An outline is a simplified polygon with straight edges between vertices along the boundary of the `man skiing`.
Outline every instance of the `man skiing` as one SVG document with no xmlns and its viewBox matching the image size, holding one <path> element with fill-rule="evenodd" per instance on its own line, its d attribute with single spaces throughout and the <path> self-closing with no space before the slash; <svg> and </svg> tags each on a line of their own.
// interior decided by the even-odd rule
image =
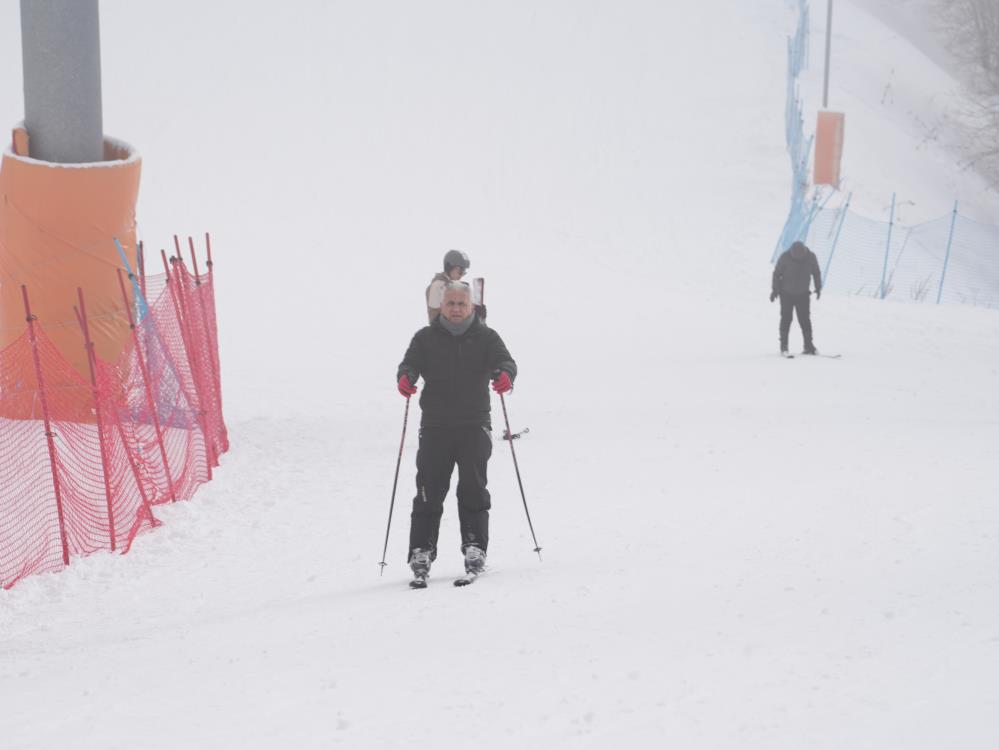
<svg viewBox="0 0 999 750">
<path fill-rule="evenodd" d="M 462 549 L 467 578 L 457 580 L 468 582 L 484 570 L 489 538 L 488 530 L 490 497 L 487 487 L 487 464 L 492 452 L 489 382 L 498 394 L 511 391 L 518 368 L 498 333 L 480 322 L 474 311 L 470 287 L 454 279 L 444 288 L 440 315 L 414 335 L 397 372 L 398 390 L 408 400 L 417 390 L 415 384 L 422 375 L 425 385 L 420 400 L 422 415 L 417 460 L 416 492 L 411 517 L 409 563 L 414 575 L 413 588 L 424 588 L 431 564 L 436 559 L 440 521 L 455 464 L 458 468 L 457 496 Z"/>
<path fill-rule="evenodd" d="M 802 242 L 796 241 L 779 257 L 774 270 L 772 280 L 771 302 L 780 297 L 781 312 L 780 323 L 780 347 L 782 356 L 788 356 L 788 340 L 793 314 L 796 314 L 804 340 L 803 354 L 814 355 L 818 353 L 814 345 L 810 317 L 810 280 L 814 279 L 816 300 L 820 299 L 822 284 L 818 260 L 814 253 Z"/>
<path fill-rule="evenodd" d="M 445 254 L 443 262 L 444 272 L 439 272 L 435 274 L 426 290 L 426 299 L 428 318 L 428 322 L 432 323 L 440 315 L 444 289 L 449 282 L 462 280 L 470 267 L 470 260 L 464 252 L 457 250 L 450 250 Z M 481 323 L 485 321 L 486 314 L 485 305 L 476 305 L 476 313 Z"/>
</svg>

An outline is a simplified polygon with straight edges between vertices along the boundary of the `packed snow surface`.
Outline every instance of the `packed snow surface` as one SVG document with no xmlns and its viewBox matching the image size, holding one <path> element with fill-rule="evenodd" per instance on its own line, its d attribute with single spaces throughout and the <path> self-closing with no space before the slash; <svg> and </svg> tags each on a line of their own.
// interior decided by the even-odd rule
<svg viewBox="0 0 999 750">
<path fill-rule="evenodd" d="M 794 3 L 772 2 L 423 2 L 258 4 L 102 1 L 105 127 L 143 152 L 140 229 L 149 247 L 168 246 L 171 234 L 213 233 L 230 455 L 193 501 L 157 511 L 165 525 L 139 539 L 128 556 L 97 555 L 0 593 L 0 744 L 2 748 L 567 748 L 657 747 L 820 750 L 999 747 L 999 359 L 997 311 L 825 296 L 812 307 L 818 349 L 844 357 L 780 359 L 768 261 L 788 209 L 790 169 L 783 141 L 787 37 L 796 22 Z M 489 473 L 494 508 L 488 573 L 466 589 L 450 585 L 461 570 L 454 498 L 449 499 L 429 590 L 409 591 L 405 552 L 419 415 L 412 405 L 385 574 L 378 573 L 405 404 L 394 388 L 395 365 L 424 317 L 423 290 L 449 247 L 470 253 L 473 275 L 485 275 L 490 318 L 522 368 L 508 407 L 513 430 L 531 429 L 515 446 L 544 561 L 534 553 L 507 443 L 496 440 Z M 878 55 L 899 54 L 891 87 L 915 108 L 926 85 L 953 85 L 928 57 L 845 0 L 832 98 L 848 104 L 845 176 L 856 190 L 909 192 L 944 215 L 956 197 L 977 196 L 979 219 L 997 221 L 980 181 L 919 140 L 915 112 L 881 110 Z M 0 6 L 0 122 L 21 119 L 17 4 Z M 814 43 L 825 15 L 814 7 Z"/>
</svg>

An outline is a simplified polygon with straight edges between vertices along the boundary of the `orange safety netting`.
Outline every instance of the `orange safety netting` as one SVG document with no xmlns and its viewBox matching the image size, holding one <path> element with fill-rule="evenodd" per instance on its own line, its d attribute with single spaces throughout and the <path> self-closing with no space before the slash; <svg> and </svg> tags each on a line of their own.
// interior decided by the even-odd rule
<svg viewBox="0 0 999 750">
<path fill-rule="evenodd" d="M 191 273 L 180 259 L 172 259 L 170 271 L 123 287 L 130 305 L 117 313 L 134 321 L 134 330 L 116 362 L 99 359 L 92 343 L 88 346 L 85 300 L 80 296 L 77 312 L 87 373 L 74 368 L 45 332 L 43 320 L 28 320 L 23 333 L 0 352 L 0 586 L 7 588 L 29 574 L 60 569 L 74 557 L 105 549 L 126 552 L 137 534 L 158 524 L 151 509 L 157 504 L 191 498 L 199 485 L 209 480 L 221 454 L 229 450 L 222 410 L 213 275 Z M 140 289 L 156 290 L 156 297 L 146 304 Z"/>
</svg>

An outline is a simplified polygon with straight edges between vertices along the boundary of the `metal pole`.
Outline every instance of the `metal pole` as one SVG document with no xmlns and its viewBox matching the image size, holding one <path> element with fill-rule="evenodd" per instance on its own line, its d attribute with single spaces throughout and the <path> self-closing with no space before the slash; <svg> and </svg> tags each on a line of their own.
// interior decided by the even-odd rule
<svg viewBox="0 0 999 750">
<path fill-rule="evenodd" d="M 827 204 L 835 192 L 831 190 L 819 206 L 818 199 L 819 195 L 817 191 L 813 198 L 812 205 L 799 231 L 797 239 L 807 242 L 809 232 L 816 215 L 820 212 L 824 210 Z"/>
<path fill-rule="evenodd" d="M 886 283 L 887 268 L 891 242 L 896 196 L 894 192 L 892 198 L 890 218 L 888 232 L 884 262 L 880 288 L 880 298 L 884 299 L 887 293 Z"/>
<path fill-rule="evenodd" d="M 384 574 L 384 569 L 387 564 L 386 559 L 389 536 L 399 473 L 408 421 L 408 414 L 410 403 L 410 398 L 407 395 L 404 416 L 404 420 L 401 439 L 391 497 L 389 514 L 383 551 L 383 556 L 380 563 L 381 569 L 380 575 Z"/>
<path fill-rule="evenodd" d="M 32 158 L 55 163 L 99 162 L 104 160 L 101 86 L 99 7 L 98 0 L 20 0 L 21 16 L 25 126 L 30 136 L 29 149 Z"/>
<path fill-rule="evenodd" d="M 940 304 L 944 285 L 944 281 L 948 265 L 952 244 L 957 215 L 958 201 L 955 201 L 953 210 L 946 251 L 938 292 L 937 304 Z"/>
<path fill-rule="evenodd" d="M 828 109 L 828 95 L 830 68 L 831 46 L 831 35 L 833 8 L 833 0 L 827 0 L 827 12 L 826 35 L 824 84 L 823 91 L 823 109 Z"/>
<path fill-rule="evenodd" d="M 537 541 L 529 512 L 513 443 L 513 434 L 510 425 L 504 395 L 499 393 L 506 426 L 506 433 L 510 438 L 509 442 L 518 483 L 529 527 L 535 546 L 534 550 L 538 555 L 541 561 L 541 548 Z"/>
<path fill-rule="evenodd" d="M 837 246 L 839 237 L 847 214 L 852 195 L 852 191 L 848 196 L 842 210 L 842 214 L 840 218 L 831 248 L 830 253 L 825 265 L 822 276 L 824 289 L 828 287 L 828 277 L 829 269 L 833 255 Z"/>
</svg>

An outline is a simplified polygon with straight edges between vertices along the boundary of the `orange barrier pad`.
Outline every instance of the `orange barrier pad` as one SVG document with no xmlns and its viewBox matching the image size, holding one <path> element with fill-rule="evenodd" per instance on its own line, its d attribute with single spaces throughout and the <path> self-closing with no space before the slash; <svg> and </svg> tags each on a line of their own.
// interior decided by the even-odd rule
<svg viewBox="0 0 999 750">
<path fill-rule="evenodd" d="M 14 148 L 4 153 L 0 173 L 0 348 L 6 347 L 26 330 L 21 285 L 27 285 L 32 310 L 59 351 L 85 379 L 89 377 L 85 347 L 73 308 L 77 303 L 77 286 L 84 290 L 96 355 L 106 361 L 114 361 L 131 339 L 115 270 L 124 266 L 113 239 L 117 237 L 124 247 L 133 271 L 136 267 L 135 212 L 142 161 L 131 145 L 105 138 L 105 162 L 82 164 L 56 164 L 32 159 L 17 152 L 26 151 L 27 139 L 23 127 L 15 131 Z"/>
</svg>

